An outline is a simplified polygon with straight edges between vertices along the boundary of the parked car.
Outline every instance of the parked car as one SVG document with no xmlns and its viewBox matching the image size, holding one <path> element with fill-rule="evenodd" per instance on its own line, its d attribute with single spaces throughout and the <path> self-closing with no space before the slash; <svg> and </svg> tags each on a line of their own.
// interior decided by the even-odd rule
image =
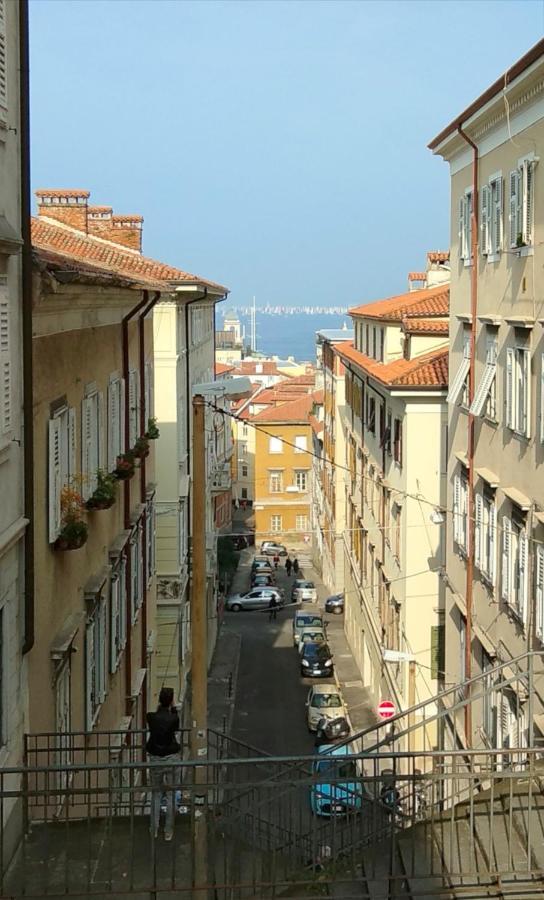
<svg viewBox="0 0 544 900">
<path fill-rule="evenodd" d="M 324 627 L 323 618 L 320 612 L 316 611 L 305 610 L 303 611 L 297 611 L 293 618 L 293 642 L 294 646 L 298 646 L 302 629 L 309 626 Z"/>
<path fill-rule="evenodd" d="M 248 540 L 244 535 L 238 534 L 231 536 L 232 543 L 235 550 L 240 551 L 248 547 Z"/>
<path fill-rule="evenodd" d="M 331 745 L 345 740 L 350 734 L 350 726 L 346 716 L 341 716 L 334 718 L 322 717 L 317 724 L 315 740 L 315 746 L 320 747 L 325 744 Z"/>
<path fill-rule="evenodd" d="M 228 597 L 225 603 L 225 609 L 232 611 L 253 610 L 265 609 L 269 607 L 271 596 L 275 595 L 278 607 L 284 606 L 284 593 L 276 588 L 264 587 L 256 587 L 244 593 L 236 594 Z"/>
<path fill-rule="evenodd" d="M 268 560 L 265 562 L 259 559 L 256 564 L 252 564 L 251 569 L 251 575 L 257 574 L 273 574 L 273 568 Z"/>
<path fill-rule="evenodd" d="M 322 745 L 319 749 L 319 759 L 313 763 L 312 769 L 315 779 L 310 789 L 310 804 L 313 813 L 320 816 L 337 816 L 361 811 L 366 795 L 364 788 L 358 777 L 356 761 L 352 757 L 352 752 L 349 746 Z"/>
<path fill-rule="evenodd" d="M 254 569 L 260 567 L 267 567 L 271 569 L 272 567 L 271 563 L 268 557 L 263 555 L 258 555 L 253 558 L 251 565 L 251 568 Z"/>
<path fill-rule="evenodd" d="M 326 612 L 330 612 L 334 614 L 340 614 L 344 612 L 344 593 L 340 593 L 331 596 L 326 599 L 325 604 L 325 608 Z"/>
<path fill-rule="evenodd" d="M 332 675 L 333 669 L 333 656 L 329 646 L 326 642 L 317 643 L 311 642 L 304 644 L 301 655 L 301 674 L 305 677 L 326 677 Z"/>
<path fill-rule="evenodd" d="M 273 573 L 266 573 L 256 570 L 251 575 L 251 579 L 250 581 L 251 587 L 275 587 L 275 579 Z"/>
<path fill-rule="evenodd" d="M 326 642 L 326 636 L 324 628 L 319 628 L 316 626 L 309 626 L 309 627 L 302 629 L 298 646 L 299 655 L 302 651 L 303 647 L 306 643 L 321 643 Z"/>
<path fill-rule="evenodd" d="M 291 597 L 292 602 L 308 601 L 313 602 L 317 602 L 317 591 L 313 582 L 303 579 L 296 579 L 293 586 Z"/>
<path fill-rule="evenodd" d="M 261 553 L 270 556 L 287 556 L 287 550 L 285 546 L 281 544 L 271 541 L 264 541 L 261 545 Z"/>
<path fill-rule="evenodd" d="M 318 684 L 312 686 L 309 691 L 306 702 L 308 728 L 312 731 L 316 731 L 318 724 L 321 719 L 334 719 L 347 714 L 338 688 L 333 684 Z"/>
</svg>

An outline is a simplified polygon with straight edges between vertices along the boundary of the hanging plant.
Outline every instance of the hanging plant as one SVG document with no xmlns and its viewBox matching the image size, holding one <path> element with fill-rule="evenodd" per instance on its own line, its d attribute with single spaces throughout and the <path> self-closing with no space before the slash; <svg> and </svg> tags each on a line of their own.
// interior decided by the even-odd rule
<svg viewBox="0 0 544 900">
<path fill-rule="evenodd" d="M 156 418 L 148 418 L 148 425 L 147 430 L 145 433 L 145 437 L 149 440 L 157 440 L 160 436 L 160 432 L 158 427 Z"/>
<path fill-rule="evenodd" d="M 132 452 L 136 458 L 142 459 L 148 456 L 150 451 L 149 441 L 146 436 L 142 436 L 137 439 Z"/>
<path fill-rule="evenodd" d="M 135 468 L 135 456 L 133 451 L 126 451 L 126 452 L 118 456 L 116 462 L 116 467 L 112 474 L 117 480 L 126 480 L 134 476 Z"/>
<path fill-rule="evenodd" d="M 101 510 L 108 509 L 115 503 L 116 497 L 116 477 L 112 474 L 110 474 L 99 469 L 97 472 L 97 487 L 87 502 L 85 507 L 89 510 Z"/>
<path fill-rule="evenodd" d="M 86 543 L 88 536 L 88 525 L 84 518 L 84 503 L 81 494 L 72 487 L 65 486 L 61 492 L 61 530 L 54 544 L 55 549 L 64 551 L 78 549 Z"/>
</svg>

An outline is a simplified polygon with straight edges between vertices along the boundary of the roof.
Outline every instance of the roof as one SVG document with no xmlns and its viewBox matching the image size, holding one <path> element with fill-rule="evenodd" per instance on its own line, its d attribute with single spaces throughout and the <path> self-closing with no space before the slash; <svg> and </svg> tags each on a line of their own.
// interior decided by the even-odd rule
<svg viewBox="0 0 544 900">
<path fill-rule="evenodd" d="M 322 389 L 315 391 L 312 394 L 313 399 L 316 404 L 323 404 L 324 400 L 324 391 L 325 390 Z"/>
<path fill-rule="evenodd" d="M 216 375 L 221 374 L 225 374 L 234 371 L 235 367 L 234 365 L 229 365 L 215 361 L 215 371 Z"/>
<path fill-rule="evenodd" d="M 448 262 L 450 258 L 450 251 L 449 250 L 445 251 L 429 251 L 427 254 L 427 258 L 429 262 L 434 263 L 441 263 Z"/>
<path fill-rule="evenodd" d="M 39 189 L 34 192 L 37 197 L 45 197 L 49 196 L 54 197 L 79 197 L 88 198 L 90 195 L 90 191 L 85 189 Z"/>
<path fill-rule="evenodd" d="M 172 282 L 198 284 L 225 293 L 227 289 L 220 285 L 142 255 L 94 235 L 89 235 L 44 216 L 31 218 L 31 229 L 32 245 L 39 251 L 43 250 L 61 254 L 77 263 L 93 264 L 114 273 L 136 279 L 162 284 L 163 288 Z"/>
<path fill-rule="evenodd" d="M 402 321 L 402 328 L 406 333 L 415 334 L 430 334 L 443 335 L 447 336 L 449 333 L 449 321 L 444 319 L 431 319 L 425 318 L 405 317 Z"/>
<path fill-rule="evenodd" d="M 408 281 L 425 281 L 427 276 L 427 272 L 408 272 Z"/>
<path fill-rule="evenodd" d="M 236 369 L 243 374 L 264 375 L 281 374 L 278 370 L 276 362 L 265 360 L 261 361 L 257 360 L 241 360 Z M 259 371 L 255 370 L 257 366 L 261 367 Z"/>
<path fill-rule="evenodd" d="M 33 246 L 33 258 L 38 267 L 44 268 L 53 273 L 57 281 L 61 283 L 79 283 L 134 288 L 142 288 L 158 290 L 164 290 L 164 284 L 144 276 L 114 271 L 107 266 L 98 264 L 94 262 L 80 261 L 69 255 Z"/>
<path fill-rule="evenodd" d="M 401 359 L 385 364 L 380 363 L 357 350 L 351 344 L 338 349 L 338 354 L 349 362 L 353 362 L 378 381 L 389 387 L 447 388 L 448 384 L 448 349 L 438 349 L 410 360 Z"/>
<path fill-rule="evenodd" d="M 291 402 L 292 400 L 307 396 L 308 392 L 300 388 L 296 390 L 287 392 L 276 390 L 277 385 L 271 386 L 254 398 L 254 402 L 258 404 L 266 404 L 271 405 L 279 403 Z"/>
<path fill-rule="evenodd" d="M 277 406 L 273 406 L 264 410 L 252 417 L 253 421 L 260 422 L 296 424 L 300 423 L 309 424 L 309 417 L 314 402 L 310 394 L 292 401 L 283 403 Z"/>
<path fill-rule="evenodd" d="M 309 414 L 309 422 L 313 432 L 318 436 L 324 429 L 324 424 L 321 420 L 320 422 L 313 414 Z"/>
<path fill-rule="evenodd" d="M 331 342 L 346 341 L 352 341 L 354 337 L 354 333 L 353 329 L 322 329 L 316 332 L 316 335 L 324 340 Z"/>
<path fill-rule="evenodd" d="M 520 75 L 544 54 L 544 38 L 537 42 L 528 52 L 515 63 L 489 87 L 467 107 L 428 144 L 429 149 L 434 150 L 441 144 L 443 140 L 455 131 L 482 107 L 497 95 L 502 93 L 508 85 Z"/>
<path fill-rule="evenodd" d="M 348 310 L 349 315 L 400 321 L 407 315 L 420 317 L 427 316 L 447 316 L 449 312 L 449 285 L 439 285 L 441 286 L 413 291 L 385 299 L 358 306 Z"/>
</svg>

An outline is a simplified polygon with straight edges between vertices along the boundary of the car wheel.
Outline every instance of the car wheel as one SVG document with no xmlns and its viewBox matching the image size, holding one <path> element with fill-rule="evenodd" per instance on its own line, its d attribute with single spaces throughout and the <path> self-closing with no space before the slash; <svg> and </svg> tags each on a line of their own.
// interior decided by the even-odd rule
<svg viewBox="0 0 544 900">
<path fill-rule="evenodd" d="M 337 607 L 332 610 L 333 614 L 340 615 L 343 611 L 341 608 Z"/>
<path fill-rule="evenodd" d="M 230 609 L 237 612 L 242 610 L 242 606 L 239 604 L 237 603 L 230 605 Z"/>
</svg>

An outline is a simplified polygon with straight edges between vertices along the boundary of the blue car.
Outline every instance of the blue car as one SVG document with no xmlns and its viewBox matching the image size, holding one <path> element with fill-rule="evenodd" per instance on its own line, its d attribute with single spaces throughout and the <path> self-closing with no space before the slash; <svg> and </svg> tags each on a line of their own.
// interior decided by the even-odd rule
<svg viewBox="0 0 544 900">
<path fill-rule="evenodd" d="M 360 811 L 366 794 L 362 784 L 358 777 L 356 763 L 350 747 L 325 744 L 319 748 L 320 758 L 314 762 L 312 768 L 315 780 L 310 790 L 310 804 L 313 813 L 320 816 L 337 816 Z"/>
</svg>

